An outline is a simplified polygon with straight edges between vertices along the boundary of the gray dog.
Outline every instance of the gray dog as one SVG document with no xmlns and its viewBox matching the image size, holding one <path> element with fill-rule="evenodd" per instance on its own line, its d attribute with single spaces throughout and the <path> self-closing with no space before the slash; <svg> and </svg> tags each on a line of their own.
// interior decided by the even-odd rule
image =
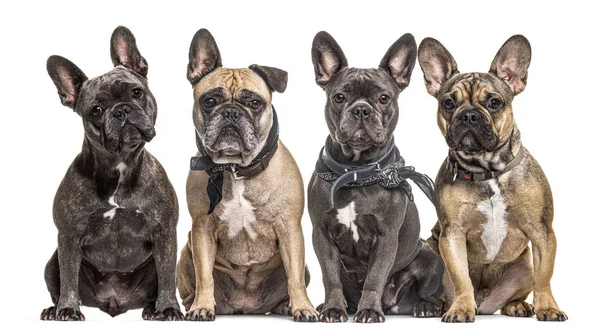
<svg viewBox="0 0 600 335">
<path fill-rule="evenodd" d="M 139 53 L 132 33 L 125 27 L 117 27 L 111 38 L 111 56 L 115 68 L 106 74 L 88 80 L 84 73 L 70 61 L 59 56 L 49 57 L 47 64 L 48 72 L 57 88 L 63 105 L 70 107 L 82 118 L 85 133 L 82 150 L 68 170 L 55 196 L 53 211 L 54 222 L 58 230 L 58 247 L 45 268 L 45 280 L 54 305 L 41 313 L 41 320 L 84 320 L 79 305 L 96 307 L 114 317 L 131 309 L 144 308 L 142 317 L 147 320 L 183 320 L 175 295 L 176 227 L 178 219 L 178 204 L 174 190 L 159 162 L 143 148 L 155 135 L 154 126 L 157 114 L 156 102 L 149 89 L 146 77 L 148 67 L 146 61 Z"/>
<path fill-rule="evenodd" d="M 431 180 L 405 165 L 393 141 L 393 134 L 398 118 L 398 95 L 408 85 L 416 60 L 416 44 L 411 34 L 405 34 L 391 46 L 377 69 L 348 68 L 345 56 L 336 41 L 326 32 L 320 32 L 314 38 L 312 54 L 317 84 L 325 90 L 327 95 L 325 114 L 330 135 L 320 157 L 308 188 L 308 207 L 313 226 L 313 244 L 322 269 L 326 296 L 324 304 L 319 307 L 321 320 L 327 322 L 345 322 L 349 313 L 355 313 L 354 322 L 384 322 L 384 314 L 411 314 L 417 317 L 440 316 L 440 301 L 444 268 L 441 258 L 419 238 L 420 227 L 417 209 L 412 200 L 411 188 L 406 179 L 411 179 L 437 204 Z"/>
</svg>

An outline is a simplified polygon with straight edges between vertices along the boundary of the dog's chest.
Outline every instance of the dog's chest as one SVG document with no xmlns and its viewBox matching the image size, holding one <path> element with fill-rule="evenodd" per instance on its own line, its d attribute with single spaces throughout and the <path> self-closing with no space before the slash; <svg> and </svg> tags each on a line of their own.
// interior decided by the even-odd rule
<svg viewBox="0 0 600 335">
<path fill-rule="evenodd" d="M 330 237 L 339 250 L 342 255 L 357 259 L 362 259 L 368 256 L 371 247 L 376 234 L 374 230 L 377 224 L 371 216 L 367 215 L 363 215 L 358 207 L 361 203 L 357 201 L 351 201 L 351 202 L 334 210 L 331 215 L 327 229 Z"/>
<path fill-rule="evenodd" d="M 257 237 L 257 233 L 254 228 L 253 225 L 256 221 L 255 209 L 251 202 L 244 196 L 246 186 L 243 180 L 238 180 L 231 183 L 231 190 L 232 198 L 224 202 L 223 203 L 223 211 L 220 217 L 221 221 L 224 222 L 227 227 L 227 232 L 228 238 L 233 238 L 239 235 L 240 233 L 245 232 L 250 239 L 255 240 Z"/>
<path fill-rule="evenodd" d="M 489 189 L 489 199 L 482 200 L 477 204 L 476 209 L 484 216 L 484 220 L 482 224 L 481 239 L 486 250 L 486 256 L 489 261 L 494 260 L 500 251 L 503 242 L 508 232 L 507 213 L 507 205 L 496 180 L 487 181 Z"/>
</svg>

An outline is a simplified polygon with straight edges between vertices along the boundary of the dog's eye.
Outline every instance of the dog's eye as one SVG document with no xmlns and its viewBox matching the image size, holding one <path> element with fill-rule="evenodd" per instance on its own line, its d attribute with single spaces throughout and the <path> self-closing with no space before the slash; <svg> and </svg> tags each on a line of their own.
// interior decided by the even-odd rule
<svg viewBox="0 0 600 335">
<path fill-rule="evenodd" d="M 90 112 L 92 116 L 96 117 L 100 117 L 102 115 L 103 111 L 103 109 L 99 106 L 93 106 Z"/>
<path fill-rule="evenodd" d="M 141 99 L 144 95 L 144 94 L 143 90 L 137 88 L 133 90 L 131 94 L 133 98 L 137 99 Z"/>
<path fill-rule="evenodd" d="M 493 98 L 489 100 L 488 107 L 491 109 L 499 109 L 501 106 L 502 108 L 502 102 L 500 99 L 496 98 Z"/>
<path fill-rule="evenodd" d="M 208 98 L 204 100 L 203 101 L 202 103 L 205 108 L 211 108 L 215 106 L 216 104 L 216 100 L 212 98 Z"/>
<path fill-rule="evenodd" d="M 250 107 L 253 109 L 257 109 L 261 107 L 262 105 L 262 103 L 258 100 L 251 100 L 249 104 L 249 108 Z"/>
<path fill-rule="evenodd" d="M 343 94 L 336 94 L 334 97 L 334 101 L 337 103 L 343 103 L 345 100 L 345 98 Z"/>
<path fill-rule="evenodd" d="M 453 100 L 449 98 L 447 98 L 442 101 L 442 103 L 443 107 L 447 110 L 451 110 L 455 108 L 455 104 Z"/>
<path fill-rule="evenodd" d="M 387 104 L 391 98 L 387 95 L 384 94 L 379 97 L 379 102 L 382 104 Z"/>
</svg>

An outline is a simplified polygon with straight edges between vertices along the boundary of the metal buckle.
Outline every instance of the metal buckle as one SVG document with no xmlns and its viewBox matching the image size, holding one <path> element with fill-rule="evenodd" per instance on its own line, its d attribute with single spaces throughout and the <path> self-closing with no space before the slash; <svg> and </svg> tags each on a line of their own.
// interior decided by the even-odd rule
<svg viewBox="0 0 600 335">
<path fill-rule="evenodd" d="M 231 167 L 231 172 L 233 175 L 235 180 L 245 179 L 247 177 L 243 176 L 238 176 L 238 171 L 234 168 L 236 167 Z"/>
<path fill-rule="evenodd" d="M 379 163 L 377 162 L 373 163 L 370 163 L 366 165 L 369 166 L 374 166 L 372 165 L 376 166 L 376 171 L 381 171 L 381 168 Z"/>
<path fill-rule="evenodd" d="M 346 172 L 348 172 L 352 171 L 353 173 L 353 181 L 356 181 L 357 179 L 357 173 L 356 169 L 353 169 L 349 170 L 348 168 L 344 168 L 345 173 Z"/>
</svg>

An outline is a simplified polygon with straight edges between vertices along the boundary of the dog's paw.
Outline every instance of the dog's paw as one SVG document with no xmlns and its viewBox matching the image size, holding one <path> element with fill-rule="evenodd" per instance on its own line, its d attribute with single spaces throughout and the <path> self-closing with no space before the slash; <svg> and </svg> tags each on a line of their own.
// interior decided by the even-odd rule
<svg viewBox="0 0 600 335">
<path fill-rule="evenodd" d="M 285 300 L 278 304 L 271 312 L 271 313 L 281 315 L 287 316 L 291 316 L 292 315 L 291 308 L 289 304 L 289 300 Z"/>
<path fill-rule="evenodd" d="M 534 315 L 532 306 L 528 303 L 523 301 L 513 301 L 504 306 L 501 310 L 501 314 L 513 317 L 530 317 Z"/>
<path fill-rule="evenodd" d="M 50 307 L 43 310 L 40 316 L 40 320 L 48 321 L 49 320 L 55 320 L 56 318 L 56 309 L 55 305 Z"/>
<path fill-rule="evenodd" d="M 200 308 L 198 309 L 193 309 L 187 312 L 185 315 L 184 319 L 188 321 L 214 321 L 215 319 L 215 314 L 214 310 L 205 308 Z"/>
<path fill-rule="evenodd" d="M 362 309 L 364 310 L 359 310 L 355 315 L 353 321 L 359 323 L 378 323 L 385 322 L 385 318 L 383 314 L 383 312 L 371 309 Z"/>
<path fill-rule="evenodd" d="M 319 316 L 319 319 L 321 322 L 332 323 L 346 322 L 348 320 L 348 316 L 347 312 L 343 309 L 332 308 L 324 310 L 321 309 Z"/>
<path fill-rule="evenodd" d="M 56 314 L 56 320 L 61 321 L 84 321 L 85 319 L 84 315 L 83 315 L 79 309 L 80 308 L 74 308 L 66 307 L 68 308 L 63 308 L 57 311 Z"/>
<path fill-rule="evenodd" d="M 465 323 L 474 322 L 476 313 L 475 308 L 458 308 L 452 307 L 442 316 L 442 322 L 451 323 Z"/>
<path fill-rule="evenodd" d="M 310 309 L 306 308 L 307 309 L 298 309 L 293 312 L 293 317 L 295 322 L 316 322 L 319 320 L 317 311 L 311 308 Z"/>
<path fill-rule="evenodd" d="M 142 314 L 142 319 L 150 321 L 181 321 L 185 318 L 178 308 L 171 307 L 164 309 L 161 313 L 155 310 L 154 306 L 148 306 L 143 309 Z"/>
<path fill-rule="evenodd" d="M 318 305 L 315 309 L 318 313 L 321 313 L 323 310 L 324 303 L 322 303 Z"/>
<path fill-rule="evenodd" d="M 438 306 L 430 302 L 426 301 L 421 301 L 414 307 L 413 312 L 413 317 L 418 318 L 426 318 L 437 317 L 441 316 L 441 308 Z"/>
<path fill-rule="evenodd" d="M 566 314 L 562 311 L 556 308 L 547 308 L 543 309 L 534 309 L 534 312 L 538 321 L 564 321 L 568 320 L 568 318 Z"/>
</svg>

